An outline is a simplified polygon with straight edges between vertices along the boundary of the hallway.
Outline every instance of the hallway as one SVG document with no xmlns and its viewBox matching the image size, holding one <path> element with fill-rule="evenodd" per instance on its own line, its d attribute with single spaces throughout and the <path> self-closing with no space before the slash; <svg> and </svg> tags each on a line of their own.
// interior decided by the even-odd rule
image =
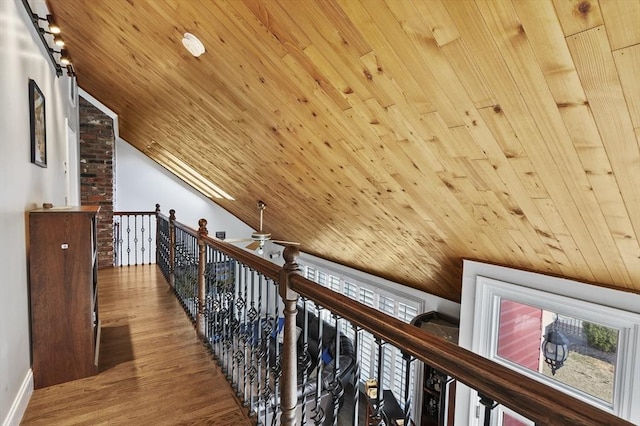
<svg viewBox="0 0 640 426">
<path fill-rule="evenodd" d="M 100 270 L 99 275 L 99 306 L 102 328 L 99 369 L 100 373 L 95 376 L 34 391 L 21 425 L 176 425 L 180 424 L 233 425 L 249 425 L 253 423 L 235 397 L 231 388 L 203 345 L 199 344 L 193 327 L 155 265 Z"/>
</svg>

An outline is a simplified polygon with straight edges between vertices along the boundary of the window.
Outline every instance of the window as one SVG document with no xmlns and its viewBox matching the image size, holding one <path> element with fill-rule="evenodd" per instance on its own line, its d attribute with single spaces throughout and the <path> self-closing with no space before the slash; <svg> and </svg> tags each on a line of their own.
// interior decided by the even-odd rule
<svg viewBox="0 0 640 426">
<path fill-rule="evenodd" d="M 640 366 L 635 361 L 640 350 L 640 314 L 516 285 L 478 275 L 476 286 L 476 307 L 474 317 L 473 350 L 495 361 L 579 399 L 631 421 L 638 421 L 640 417 L 638 407 L 634 408 L 632 402 L 640 390 Z M 562 334 L 562 338 L 568 350 L 568 358 L 556 371 L 552 371 L 545 361 L 541 347 L 551 331 Z M 607 345 L 605 350 L 596 349 L 584 335 L 589 330 Z M 526 424 L 525 420 L 507 411 L 504 424 L 514 422 L 516 417 L 519 423 Z M 588 380 L 582 379 L 585 374 L 589 376 Z"/>
<path fill-rule="evenodd" d="M 418 314 L 420 307 L 420 302 L 416 300 L 406 299 L 401 296 L 364 283 L 346 279 L 338 275 L 314 266 L 301 264 L 303 274 L 306 278 L 362 303 L 408 323 Z M 405 399 L 406 364 L 400 350 L 386 343 L 383 348 L 384 354 L 383 387 L 393 391 L 402 406 Z M 372 334 L 362 331 L 359 348 L 359 358 L 361 366 L 361 380 L 377 377 L 378 355 L 378 347 Z M 353 328 L 344 320 L 341 324 L 341 331 L 354 340 L 355 334 Z M 326 309 L 322 309 L 322 318 L 326 320 L 331 319 L 331 313 Z M 410 378 L 410 389 L 413 389 L 414 381 L 413 372 Z"/>
</svg>

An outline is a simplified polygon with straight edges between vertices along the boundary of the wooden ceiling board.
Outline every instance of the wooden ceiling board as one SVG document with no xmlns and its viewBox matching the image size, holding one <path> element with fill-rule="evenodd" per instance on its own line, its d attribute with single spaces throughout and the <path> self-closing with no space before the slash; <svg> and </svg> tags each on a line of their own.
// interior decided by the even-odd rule
<svg viewBox="0 0 640 426">
<path fill-rule="evenodd" d="M 620 0 L 607 0 L 601 2 L 601 9 L 608 36 L 611 46 L 611 50 L 616 50 L 638 44 L 640 43 L 640 2 L 636 1 Z"/>
<path fill-rule="evenodd" d="M 638 26 L 632 25 L 640 0 L 601 2 L 593 0 L 474 0 L 322 0 L 311 2 L 288 0 L 153 1 L 149 0 L 49 0 L 49 6 L 61 27 L 82 88 L 118 114 L 121 137 L 202 192 L 210 191 L 207 180 L 235 198 L 213 200 L 252 227 L 258 227 L 257 199 L 268 203 L 264 227 L 278 239 L 298 241 L 306 252 L 454 300 L 460 300 L 462 258 L 481 260 L 640 292 L 640 182 Z M 187 30 L 201 39 L 207 48 L 202 56 L 193 59 L 179 41 Z"/>
<path fill-rule="evenodd" d="M 613 54 L 619 76 L 634 128 L 640 128 L 640 79 L 637 78 L 640 74 L 640 43 L 632 46 L 614 51 Z"/>
<path fill-rule="evenodd" d="M 640 212 L 640 147 L 631 143 L 634 131 L 628 107 L 622 89 L 606 34 L 603 27 L 596 28 L 568 37 L 567 41 L 573 57 L 602 139 L 621 193 L 629 212 Z M 640 215 L 631 213 L 630 217 L 637 239 L 640 234 Z"/>
<path fill-rule="evenodd" d="M 572 35 L 598 26 L 603 25 L 603 18 L 598 0 L 553 0 L 553 2 L 557 15 L 566 36 Z"/>
</svg>

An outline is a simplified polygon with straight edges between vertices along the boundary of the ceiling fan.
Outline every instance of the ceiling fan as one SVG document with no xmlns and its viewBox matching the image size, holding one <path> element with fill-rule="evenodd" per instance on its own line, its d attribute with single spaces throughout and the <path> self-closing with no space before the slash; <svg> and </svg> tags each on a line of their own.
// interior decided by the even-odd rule
<svg viewBox="0 0 640 426">
<path fill-rule="evenodd" d="M 275 243 L 287 245 L 299 245 L 300 243 L 296 242 L 276 240 L 271 239 L 271 234 L 263 231 L 263 214 L 267 204 L 260 200 L 259 199 L 257 206 L 259 210 L 260 217 L 259 230 L 252 233 L 250 238 L 244 239 L 224 239 L 225 242 L 238 243 L 236 242 L 252 241 L 245 247 L 250 250 L 257 250 L 258 254 L 263 254 L 264 250 L 265 241 L 271 241 Z"/>
</svg>

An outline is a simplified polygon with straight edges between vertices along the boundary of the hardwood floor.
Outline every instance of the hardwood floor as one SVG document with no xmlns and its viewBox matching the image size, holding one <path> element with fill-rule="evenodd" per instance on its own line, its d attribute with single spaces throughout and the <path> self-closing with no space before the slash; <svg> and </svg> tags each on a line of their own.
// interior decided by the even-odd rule
<svg viewBox="0 0 640 426">
<path fill-rule="evenodd" d="M 99 305 L 102 324 L 100 355 L 100 373 L 95 376 L 34 391 L 21 425 L 216 425 L 255 425 L 235 397 L 231 388 L 205 348 L 197 340 L 194 329 L 155 265 L 101 270 L 99 276 Z"/>
</svg>

